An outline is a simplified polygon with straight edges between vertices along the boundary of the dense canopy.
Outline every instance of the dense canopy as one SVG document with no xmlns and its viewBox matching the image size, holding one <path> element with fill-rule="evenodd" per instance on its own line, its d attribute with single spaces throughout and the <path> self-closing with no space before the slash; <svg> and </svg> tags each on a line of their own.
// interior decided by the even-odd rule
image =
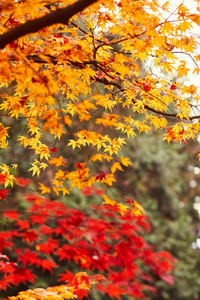
<svg viewBox="0 0 200 300">
<path fill-rule="evenodd" d="M 9 238 L 21 238 L 21 242 L 33 245 L 40 255 L 42 251 L 37 245 L 38 237 L 42 235 L 36 224 L 45 225 L 50 215 L 45 216 L 44 211 L 51 211 L 51 201 L 64 198 L 70 203 L 73 193 L 81 190 L 86 195 L 97 195 L 102 198 L 102 202 L 118 212 L 125 221 L 134 216 L 137 221 L 144 212 L 142 206 L 131 197 L 118 195 L 111 190 L 116 183 L 116 173 L 124 171 L 132 164 L 131 159 L 123 153 L 128 140 L 143 132 L 163 133 L 164 142 L 176 142 L 185 143 L 192 139 L 196 140 L 200 132 L 199 88 L 197 83 L 200 69 L 199 37 L 200 13 L 199 0 L 192 1 L 192 9 L 183 2 L 172 4 L 168 1 L 129 0 L 113 1 L 77 0 L 50 1 L 28 0 L 23 1 L 5 0 L 0 2 L 0 47 L 1 51 L 0 60 L 0 134 L 1 162 L 0 167 L 1 201 L 5 201 L 18 185 L 23 190 L 30 189 L 38 192 L 38 197 L 28 200 L 39 206 L 39 215 L 44 214 L 44 219 L 38 216 L 34 220 L 32 206 L 24 213 L 31 216 L 31 221 L 14 211 L 3 210 L 4 217 L 14 223 Z M 172 267 L 171 263 L 173 259 L 164 252 L 161 261 L 164 266 L 160 272 L 154 255 L 155 268 L 154 273 L 170 284 L 174 281 L 169 274 Z M 50 271 L 55 264 L 46 258 L 45 263 L 36 259 L 35 264 Z M 60 255 L 57 239 L 54 244 L 44 249 L 44 253 L 48 255 L 48 248 Z M 12 250 L 13 244 L 9 244 L 7 233 L 0 233 L 7 249 Z M 5 267 L 5 259 L 9 265 L 9 258 L 2 253 L 1 272 Z M 48 241 L 55 238 L 49 231 L 59 228 L 57 222 L 53 229 L 48 229 Z M 9 275 L 2 280 L 3 289 L 9 284 Z M 116 289 L 112 295 L 117 297 L 124 292 Z M 75 261 L 89 263 L 89 256 Z M 143 297 L 142 293 L 130 292 L 137 297 Z M 89 279 L 85 278 L 86 282 L 86 291 L 90 285 Z M 143 254 L 139 253 L 137 258 L 143 260 Z M 117 229 L 109 224 L 111 232 Z M 88 226 L 86 221 L 79 226 Z M 25 265 L 35 263 L 26 261 Z M 10 273 L 14 272 L 12 263 Z M 55 235 L 64 235 L 63 231 Z M 22 253 L 16 251 L 19 258 Z M 31 174 L 34 181 L 29 181 Z M 77 235 L 82 235 L 81 228 Z M 13 274 L 10 281 L 13 285 Z M 28 207 L 24 203 L 23 210 Z M 63 227 L 69 226 L 61 222 Z"/>
</svg>

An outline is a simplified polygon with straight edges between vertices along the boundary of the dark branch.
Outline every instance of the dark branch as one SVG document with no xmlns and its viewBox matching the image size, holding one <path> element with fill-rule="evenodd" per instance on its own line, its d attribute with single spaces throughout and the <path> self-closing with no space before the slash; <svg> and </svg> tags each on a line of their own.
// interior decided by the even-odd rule
<svg viewBox="0 0 200 300">
<path fill-rule="evenodd" d="M 27 34 L 33 33 L 37 32 L 43 28 L 50 26 L 54 24 L 68 24 L 70 18 L 90 5 L 98 1 L 96 0 L 79 0 L 73 4 L 66 7 L 62 9 L 59 9 L 40 18 L 28 21 L 27 22 L 12 29 L 11 29 L 5 33 L 0 35 L 0 49 L 2 49 L 8 44 Z"/>
<path fill-rule="evenodd" d="M 176 115 L 179 113 L 169 113 L 157 110 L 147 105 L 144 105 L 144 107 L 145 109 L 154 113 L 160 116 L 163 116 L 168 117 L 181 119 L 182 118 Z M 105 78 L 101 79 L 100 79 L 96 77 L 95 80 L 96 81 L 105 85 L 109 85 L 117 87 L 122 93 L 125 91 L 124 89 L 118 82 L 114 81 L 110 81 Z M 196 116 L 191 116 L 187 119 L 188 118 L 183 117 L 184 120 L 188 120 L 189 119 L 191 121 L 196 119 L 200 119 L 200 115 L 194 115 Z M 137 86 L 143 90 L 144 90 L 143 88 L 137 85 Z M 135 102 L 137 101 L 133 100 L 133 104 L 137 103 Z M 152 96 L 154 97 L 153 94 Z M 149 92 L 148 94 L 150 94 Z"/>
<path fill-rule="evenodd" d="M 38 55 L 30 55 L 26 56 L 26 58 L 35 62 L 36 63 L 49 64 L 49 62 L 50 62 L 55 65 L 58 63 L 58 58 L 54 56 L 48 54 L 44 54 L 43 53 L 42 58 Z M 80 62 L 69 60 L 66 59 L 67 66 L 68 65 L 72 65 L 79 68 L 83 68 L 87 65 L 91 65 L 96 66 L 99 64 L 101 64 L 101 62 L 96 60 L 89 60 Z M 12 56 L 9 58 L 14 61 L 18 60 L 15 58 L 17 57 Z M 45 58 L 46 55 L 46 60 Z"/>
</svg>

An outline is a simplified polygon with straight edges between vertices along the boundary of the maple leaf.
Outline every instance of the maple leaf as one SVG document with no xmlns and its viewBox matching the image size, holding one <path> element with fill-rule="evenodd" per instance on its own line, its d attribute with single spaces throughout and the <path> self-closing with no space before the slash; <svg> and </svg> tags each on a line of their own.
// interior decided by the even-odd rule
<svg viewBox="0 0 200 300">
<path fill-rule="evenodd" d="M 41 194 L 49 193 L 50 195 L 50 189 L 51 188 L 47 187 L 41 183 L 39 183 L 40 185 L 39 189 L 41 190 Z"/>
<path fill-rule="evenodd" d="M 82 194 L 87 195 L 92 195 L 93 194 L 100 195 L 104 193 L 104 191 L 95 187 L 86 187 L 82 192 Z"/>
<path fill-rule="evenodd" d="M 56 147 L 49 147 L 49 150 L 52 152 L 58 152 Z"/>
<path fill-rule="evenodd" d="M 149 83 L 145 83 L 144 82 L 143 87 L 146 92 L 148 92 L 152 89 L 151 88 Z"/>
<path fill-rule="evenodd" d="M 35 282 L 36 275 L 33 274 L 31 270 L 23 268 L 15 268 L 14 275 L 15 280 L 15 284 L 20 283 L 18 282 L 26 283 L 28 281 L 32 283 L 36 283 Z"/>
<path fill-rule="evenodd" d="M 144 213 L 144 209 L 143 208 L 138 202 L 134 200 L 129 197 L 124 196 L 125 200 L 126 198 L 126 203 L 129 203 L 131 205 L 132 209 L 132 213 L 136 215 L 137 216 L 138 216 Z"/>
<path fill-rule="evenodd" d="M 3 189 L 1 190 L 0 191 L 0 199 L 6 200 L 6 196 L 10 190 L 11 189 Z"/>
<path fill-rule="evenodd" d="M 113 298 L 114 297 L 118 299 L 120 299 L 120 295 L 125 295 L 126 293 L 126 291 L 124 289 L 120 288 L 120 286 L 112 284 L 109 284 L 107 287 L 107 292 L 109 296 L 109 297 Z"/>
<path fill-rule="evenodd" d="M 117 169 L 121 171 L 124 171 L 121 166 L 119 162 L 115 162 L 111 167 L 111 172 L 114 173 L 115 173 Z"/>
<path fill-rule="evenodd" d="M 22 220 L 18 219 L 18 222 L 17 220 L 16 224 L 19 228 L 20 230 L 29 229 L 30 227 L 30 222 L 27 220 Z"/>
<path fill-rule="evenodd" d="M 38 240 L 39 236 L 38 238 L 38 231 L 29 229 L 28 230 L 23 232 L 23 241 L 27 241 L 28 243 L 32 244 L 34 240 Z"/>
<path fill-rule="evenodd" d="M 42 262 L 42 266 L 41 264 L 43 271 L 46 270 L 48 270 L 52 275 L 53 271 L 52 268 L 58 268 L 58 265 L 56 264 L 51 260 L 47 259 L 43 259 Z"/>
<path fill-rule="evenodd" d="M 31 265 L 35 265 L 39 267 L 41 266 L 42 262 L 42 260 L 35 251 L 32 251 L 28 248 L 27 248 L 23 251 L 20 249 L 18 249 L 15 251 L 18 255 L 18 262 L 22 262 L 23 266 Z"/>
<path fill-rule="evenodd" d="M 7 174 L 0 173 L 0 184 L 4 184 L 7 178 Z"/>
<path fill-rule="evenodd" d="M 121 163 L 125 166 L 128 167 L 129 165 L 133 165 L 132 164 L 129 160 L 129 158 L 124 158 L 122 155 L 120 158 Z"/>
<path fill-rule="evenodd" d="M 55 164 L 57 166 L 65 165 L 65 164 L 64 160 L 62 156 L 58 157 L 60 158 L 52 158 L 49 162 L 49 164 Z"/>
<path fill-rule="evenodd" d="M 60 275 L 59 281 L 70 282 L 74 279 L 74 277 L 73 273 L 68 270 L 66 272 Z"/>
<path fill-rule="evenodd" d="M 107 175 L 104 171 L 100 170 L 99 169 L 99 173 L 97 174 L 92 175 L 95 176 L 95 179 L 98 180 L 102 181 L 106 176 Z"/>
<path fill-rule="evenodd" d="M 91 195 L 93 190 L 93 188 L 91 187 L 86 187 L 82 192 L 82 194 L 87 195 Z"/>
<path fill-rule="evenodd" d="M 176 81 L 175 83 L 171 85 L 170 89 L 172 90 L 176 90 L 177 86 L 176 88 Z"/>
<path fill-rule="evenodd" d="M 16 183 L 20 186 L 24 187 L 28 185 L 32 182 L 32 180 L 23 178 L 24 177 L 15 177 Z"/>
<path fill-rule="evenodd" d="M 56 228 L 55 230 L 46 225 L 42 225 L 40 228 L 41 233 L 45 235 L 46 234 L 50 235 L 55 231 L 56 233 Z"/>
<path fill-rule="evenodd" d="M 27 171 L 32 171 L 33 173 L 33 177 L 36 173 L 39 178 L 40 170 L 38 164 L 39 163 L 32 163 L 32 167 Z"/>
<path fill-rule="evenodd" d="M 9 250 L 12 249 L 13 243 L 13 235 L 11 233 L 7 232 L 5 233 L 0 233 L 0 251 L 1 253 L 4 248 L 8 248 Z"/>
<path fill-rule="evenodd" d="M 42 213 L 44 214 L 34 214 L 30 216 L 30 220 L 31 219 L 33 224 L 38 224 L 43 225 L 45 223 L 46 219 L 46 214 Z"/>
<path fill-rule="evenodd" d="M 19 213 L 18 213 L 14 210 L 9 210 L 7 211 L 3 214 L 5 218 L 8 218 L 10 220 L 18 220 L 19 222 Z"/>
<path fill-rule="evenodd" d="M 50 255 L 49 254 L 54 252 L 54 250 L 58 248 L 58 244 L 57 240 L 50 239 L 46 239 L 48 240 L 44 243 L 42 245 L 41 243 L 37 244 L 36 249 L 36 250 L 40 252 L 44 252 L 46 255 Z"/>
</svg>

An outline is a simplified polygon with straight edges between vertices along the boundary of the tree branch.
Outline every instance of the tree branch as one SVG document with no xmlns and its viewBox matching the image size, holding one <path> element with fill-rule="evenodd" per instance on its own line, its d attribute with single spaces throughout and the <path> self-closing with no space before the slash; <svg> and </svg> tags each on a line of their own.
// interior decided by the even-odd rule
<svg viewBox="0 0 200 300">
<path fill-rule="evenodd" d="M 176 115 L 179 113 L 169 113 L 157 110 L 147 105 L 144 105 L 144 107 L 145 109 L 154 113 L 158 115 L 163 116 L 174 118 L 177 118 L 181 120 L 187 120 L 189 119 L 191 121 L 196 119 L 200 119 L 200 115 L 190 116 L 188 118 L 184 117 L 182 119 L 178 116 Z M 115 81 L 110 81 L 105 78 L 100 79 L 96 77 L 95 80 L 96 81 L 105 85 L 109 85 L 117 87 L 122 93 L 125 91 L 123 87 L 118 83 Z M 135 102 L 137 101 L 133 100 L 133 104 L 137 103 Z M 141 88 L 143 90 L 140 86 L 137 87 Z M 152 95 L 149 93 L 148 93 L 148 94 Z M 153 94 L 152 96 L 154 97 Z"/>
<path fill-rule="evenodd" d="M 0 49 L 2 49 L 8 44 L 27 34 L 33 33 L 37 32 L 43 28 L 54 24 L 68 24 L 69 19 L 76 14 L 95 2 L 97 2 L 97 0 L 79 0 L 73 4 L 61 9 L 59 9 L 40 18 L 28 21 L 27 22 L 12 29 L 11 29 L 5 33 L 0 35 Z"/>
<path fill-rule="evenodd" d="M 96 60 L 91 60 L 79 62 L 68 60 L 68 64 L 79 68 L 84 66 L 89 65 L 97 66 L 101 71 L 105 73 L 106 76 L 109 76 L 104 70 L 101 66 L 101 62 Z M 109 80 L 106 78 L 100 78 L 96 77 L 91 80 L 104 84 L 105 85 L 107 85 L 114 86 L 120 90 L 123 94 L 125 90 L 121 84 L 121 83 L 117 82 L 112 76 L 109 77 L 113 80 Z M 27 58 L 32 60 L 36 63 L 49 63 L 49 58 L 53 64 L 57 64 L 58 60 L 58 58 L 54 57 L 56 56 L 46 55 L 48 59 L 46 61 L 44 57 L 45 56 L 43 53 L 43 58 L 41 58 L 37 55 L 28 55 Z M 157 110 L 147 105 L 143 105 L 145 109 L 154 113 L 161 116 L 165 116 L 168 117 L 182 119 L 176 114 L 178 113 L 169 113 Z M 200 119 L 200 115 L 194 115 L 196 116 L 191 116 L 190 115 L 188 119 L 184 117 L 183 116 L 183 120 L 187 120 L 189 119 L 191 121 L 196 119 Z M 159 98 L 155 96 L 148 92 L 145 92 L 158 100 L 160 100 Z M 136 84 L 134 85 L 140 88 L 140 89 L 144 91 L 144 89 L 140 86 Z M 15 60 L 15 58 L 11 56 L 11 60 Z M 134 99 L 133 101 L 133 105 L 135 103 Z"/>
</svg>

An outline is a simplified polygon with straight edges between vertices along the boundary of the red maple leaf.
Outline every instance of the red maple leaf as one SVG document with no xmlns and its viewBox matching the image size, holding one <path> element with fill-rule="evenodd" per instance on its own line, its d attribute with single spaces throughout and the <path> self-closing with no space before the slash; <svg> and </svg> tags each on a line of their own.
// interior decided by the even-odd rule
<svg viewBox="0 0 200 300">
<path fill-rule="evenodd" d="M 41 252 L 43 252 L 47 255 L 49 255 L 49 254 L 54 252 L 56 248 L 57 250 L 58 248 L 58 244 L 57 240 L 47 239 L 48 240 L 44 243 L 41 243 L 37 245 L 37 250 Z"/>
<path fill-rule="evenodd" d="M 149 83 L 145 83 L 144 82 L 143 87 L 146 92 L 148 92 L 152 89 L 151 88 Z"/>
<path fill-rule="evenodd" d="M 16 224 L 19 228 L 20 230 L 29 229 L 30 228 L 30 224 L 28 220 L 21 220 L 19 219 Z"/>
<path fill-rule="evenodd" d="M 79 163 L 75 163 L 76 168 L 79 169 L 83 169 L 85 165 L 86 164 L 82 163 L 78 162 Z"/>
<path fill-rule="evenodd" d="M 34 230 L 28 230 L 24 232 L 23 233 L 23 241 L 27 241 L 28 243 L 32 244 L 34 240 L 38 240 L 39 236 L 38 238 L 38 231 Z"/>
<path fill-rule="evenodd" d="M 146 82 L 137 82 L 137 85 L 142 86 L 140 87 L 144 87 L 142 88 L 147 92 L 149 92 L 151 90 L 150 83 Z"/>
<path fill-rule="evenodd" d="M 107 287 L 107 292 L 110 298 L 116 297 L 114 298 L 120 299 L 120 295 L 122 295 L 126 294 L 126 291 L 119 286 L 118 285 L 114 285 L 113 282 L 111 285 L 110 283 Z"/>
<path fill-rule="evenodd" d="M 40 198 L 38 195 L 34 194 L 29 193 L 31 194 L 27 194 L 23 195 L 26 196 L 26 201 L 30 202 L 34 202 Z"/>
<path fill-rule="evenodd" d="M 101 170 L 100 169 L 98 174 L 94 174 L 96 180 L 98 180 L 102 181 L 106 176 L 107 174 L 103 171 Z"/>
<path fill-rule="evenodd" d="M 72 281 L 74 277 L 73 273 L 68 270 L 64 273 L 62 274 L 60 274 L 60 279 L 57 281 L 61 281 L 68 282 L 68 283 Z"/>
<path fill-rule="evenodd" d="M 48 259 L 43 259 L 42 262 L 42 267 L 43 271 L 48 270 L 52 273 L 53 273 L 52 267 L 53 268 L 58 268 L 58 264 L 57 266 L 52 260 Z"/>
<path fill-rule="evenodd" d="M 7 178 L 7 174 L 4 174 L 0 173 L 0 184 L 4 184 Z"/>
<path fill-rule="evenodd" d="M 4 189 L 0 190 L 0 199 L 6 200 L 6 198 L 5 197 L 10 190 L 11 189 Z"/>
<path fill-rule="evenodd" d="M 18 213 L 14 210 L 9 210 L 4 213 L 4 217 L 9 219 L 10 220 L 19 220 L 19 213 Z"/>
<path fill-rule="evenodd" d="M 82 192 L 82 194 L 87 195 L 88 195 L 88 196 L 92 194 L 93 188 L 91 187 L 86 187 Z"/>
<path fill-rule="evenodd" d="M 101 189 L 96 188 L 98 187 L 86 187 L 82 192 L 82 194 L 89 196 L 93 194 L 97 195 L 101 195 L 105 192 Z M 97 175 L 98 174 L 94 175 L 98 178 L 99 174 Z"/>
<path fill-rule="evenodd" d="M 12 249 L 13 243 L 12 241 L 13 237 L 11 230 L 10 232 L 6 231 L 8 232 L 0 232 L 0 252 L 2 252 L 4 248 L 8 248 L 10 250 Z"/>
<path fill-rule="evenodd" d="M 175 83 L 171 85 L 170 89 L 172 90 L 176 90 L 177 86 L 176 88 L 176 81 Z"/>
<path fill-rule="evenodd" d="M 24 265 L 23 266 L 31 265 L 35 265 L 39 267 L 42 265 L 42 260 L 35 251 L 30 251 L 30 249 L 26 248 L 23 253 L 21 249 L 16 249 L 15 252 L 18 256 L 18 262 L 20 262 Z"/>
<path fill-rule="evenodd" d="M 14 274 L 15 283 L 13 284 L 19 284 L 20 282 L 27 283 L 25 282 L 29 281 L 33 283 L 35 282 L 34 278 L 36 278 L 36 275 L 33 274 L 31 270 L 23 268 L 16 268 Z"/>
<path fill-rule="evenodd" d="M 58 152 L 56 147 L 49 147 L 49 150 L 53 152 Z"/>
<path fill-rule="evenodd" d="M 32 182 L 32 180 L 23 178 L 24 177 L 15 177 L 17 184 L 18 185 L 24 187 L 26 186 Z"/>
<path fill-rule="evenodd" d="M 40 228 L 40 231 L 42 235 L 49 234 L 47 235 L 51 235 L 54 231 L 55 230 L 46 225 L 42 225 Z"/>
<path fill-rule="evenodd" d="M 43 225 L 46 220 L 47 216 L 48 215 L 42 214 L 34 214 L 30 216 L 31 221 L 32 219 L 32 224 L 38 224 Z"/>
</svg>

